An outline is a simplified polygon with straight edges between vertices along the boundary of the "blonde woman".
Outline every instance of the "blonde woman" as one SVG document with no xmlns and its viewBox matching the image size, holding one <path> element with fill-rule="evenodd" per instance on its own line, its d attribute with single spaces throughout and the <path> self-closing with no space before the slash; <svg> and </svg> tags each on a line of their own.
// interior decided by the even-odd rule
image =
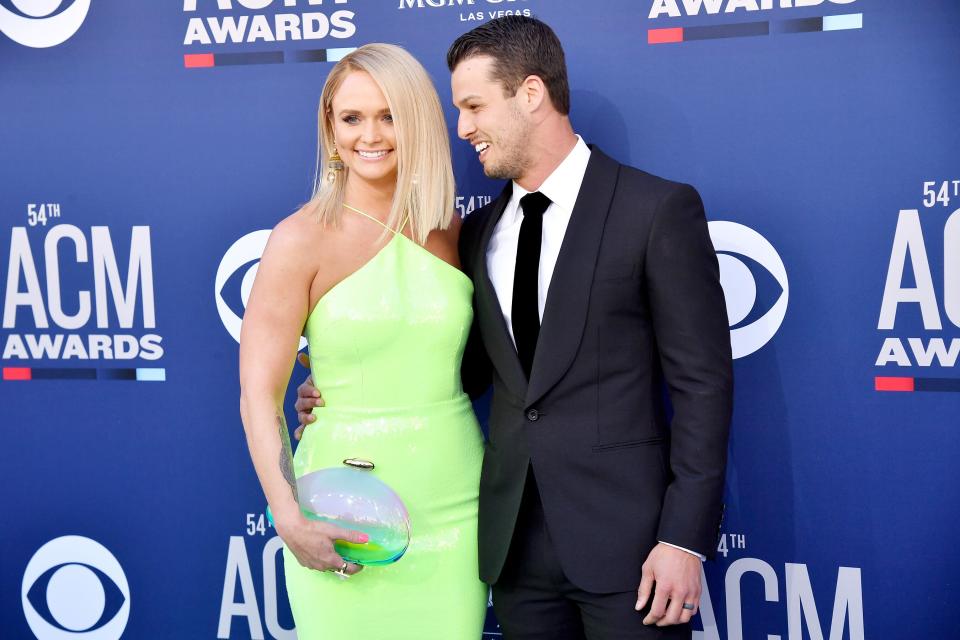
<svg viewBox="0 0 960 640">
<path fill-rule="evenodd" d="M 483 441 L 470 403 L 460 387 L 460 363 L 472 317 L 472 282 L 458 269 L 457 246 L 460 219 L 453 214 L 454 187 L 447 132 L 437 94 L 422 66 L 400 47 L 375 43 L 360 48 L 336 64 L 323 87 L 318 114 L 320 159 L 315 193 L 308 204 L 275 226 L 261 261 L 244 318 L 240 350 L 241 411 L 251 456 L 285 548 L 286 583 L 299 638 L 433 638 L 477 640 L 482 630 L 487 590 L 478 578 L 476 518 Z M 373 460 L 376 474 L 402 496 L 409 510 L 412 530 L 410 549 L 398 563 L 362 570 L 335 553 L 334 539 L 364 544 L 365 535 L 303 518 L 294 495 L 295 478 L 319 468 L 339 466 L 346 457 Z M 325 402 L 292 458 L 282 403 L 301 333 L 308 338 L 312 377 Z"/>
</svg>

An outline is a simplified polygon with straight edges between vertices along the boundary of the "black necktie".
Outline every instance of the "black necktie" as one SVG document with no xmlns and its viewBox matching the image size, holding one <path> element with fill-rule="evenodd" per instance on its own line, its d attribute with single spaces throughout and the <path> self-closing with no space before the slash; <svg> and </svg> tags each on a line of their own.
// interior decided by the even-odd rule
<svg viewBox="0 0 960 640">
<path fill-rule="evenodd" d="M 550 199 L 538 191 L 521 197 L 520 206 L 524 217 L 520 228 L 514 277 L 511 321 L 518 354 L 523 370 L 529 380 L 539 333 L 540 323 L 538 304 L 538 287 L 542 232 L 542 216 L 551 203 Z"/>
</svg>

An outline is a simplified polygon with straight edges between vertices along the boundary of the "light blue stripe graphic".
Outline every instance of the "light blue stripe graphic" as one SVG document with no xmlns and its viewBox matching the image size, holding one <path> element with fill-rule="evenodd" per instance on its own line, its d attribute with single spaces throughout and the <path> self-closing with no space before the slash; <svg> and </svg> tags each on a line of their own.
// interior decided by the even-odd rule
<svg viewBox="0 0 960 640">
<path fill-rule="evenodd" d="M 824 16 L 823 21 L 823 31 L 847 30 L 852 29 L 861 29 L 863 25 L 863 13 L 851 14 L 831 16 Z"/>
<path fill-rule="evenodd" d="M 350 53 L 356 50 L 356 46 L 351 48 L 333 48 L 327 49 L 327 61 L 332 62 L 336 62 L 340 60 L 345 56 Z"/>
<path fill-rule="evenodd" d="M 136 368 L 136 381 L 166 381 L 165 368 Z"/>
</svg>

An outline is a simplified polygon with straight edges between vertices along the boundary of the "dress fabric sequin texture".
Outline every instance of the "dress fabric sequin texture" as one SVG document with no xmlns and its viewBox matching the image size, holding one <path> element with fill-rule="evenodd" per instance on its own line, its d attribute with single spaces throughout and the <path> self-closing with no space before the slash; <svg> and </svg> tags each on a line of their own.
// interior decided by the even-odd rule
<svg viewBox="0 0 960 640">
<path fill-rule="evenodd" d="M 407 552 L 396 564 L 369 567 L 348 579 L 302 567 L 288 550 L 284 550 L 285 578 L 299 640 L 328 639 L 400 640 L 433 638 L 475 640 L 481 635 L 487 602 L 487 587 L 477 577 L 477 501 L 484 442 L 471 405 L 460 384 L 460 364 L 472 318 L 472 284 L 467 276 L 398 232 L 364 265 L 335 286 L 319 300 L 307 319 L 305 333 L 309 343 L 313 381 L 324 397 L 326 406 L 314 409 L 316 420 L 306 429 L 293 459 L 297 477 L 318 469 L 339 466 L 346 457 L 373 460 L 376 475 L 400 494 L 410 512 L 411 542 Z"/>
</svg>

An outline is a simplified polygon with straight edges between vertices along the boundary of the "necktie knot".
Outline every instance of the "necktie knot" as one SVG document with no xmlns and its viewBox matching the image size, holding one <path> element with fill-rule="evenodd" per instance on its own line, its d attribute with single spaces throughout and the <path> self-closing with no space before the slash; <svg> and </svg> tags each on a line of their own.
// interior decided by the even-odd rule
<svg viewBox="0 0 960 640">
<path fill-rule="evenodd" d="M 540 191 L 528 193 L 520 199 L 520 204 L 521 210 L 524 216 L 530 216 L 541 217 L 551 203 L 551 200 Z"/>
</svg>

